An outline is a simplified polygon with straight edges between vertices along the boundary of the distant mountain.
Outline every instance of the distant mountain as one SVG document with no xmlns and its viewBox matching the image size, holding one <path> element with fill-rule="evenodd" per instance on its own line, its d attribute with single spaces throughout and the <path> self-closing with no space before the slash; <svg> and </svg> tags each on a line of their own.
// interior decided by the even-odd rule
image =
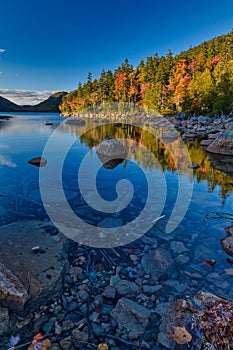
<svg viewBox="0 0 233 350">
<path fill-rule="evenodd" d="M 65 92 L 57 92 L 52 95 L 46 100 L 36 105 L 30 106 L 20 106 L 12 102 L 7 99 L 0 96 L 0 111 L 3 112 L 59 112 L 59 106 L 62 102 L 62 98 L 68 93 Z"/>
<path fill-rule="evenodd" d="M 3 112 L 7 112 L 18 111 L 19 106 L 16 104 L 12 102 L 7 99 L 0 96 L 0 111 Z"/>
</svg>

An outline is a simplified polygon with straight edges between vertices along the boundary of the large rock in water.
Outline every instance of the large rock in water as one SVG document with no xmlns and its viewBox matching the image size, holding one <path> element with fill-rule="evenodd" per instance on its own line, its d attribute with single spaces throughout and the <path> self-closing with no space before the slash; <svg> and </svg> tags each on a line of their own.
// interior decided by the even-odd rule
<svg viewBox="0 0 233 350">
<path fill-rule="evenodd" d="M 115 308 L 111 312 L 111 316 L 118 324 L 118 328 L 121 329 L 126 328 L 126 329 L 135 333 L 140 334 L 144 333 L 146 327 L 149 321 L 151 315 L 151 311 L 135 302 L 127 298 L 119 299 Z"/>
<path fill-rule="evenodd" d="M 233 157 L 233 133 L 231 132 L 223 132 L 219 134 L 207 148 L 207 150 L 208 152 L 220 154 L 225 155 L 232 155 Z"/>
<path fill-rule="evenodd" d="M 120 141 L 117 139 L 111 138 L 107 138 L 101 143 L 96 147 L 96 152 L 99 158 L 103 164 L 105 168 L 111 168 L 111 169 L 115 167 L 124 160 L 127 156 L 127 151 Z"/>
<path fill-rule="evenodd" d="M 231 224 L 231 226 L 226 227 L 225 230 L 227 234 L 227 236 L 220 240 L 223 248 L 226 253 L 231 256 L 233 256 L 233 224 Z"/>
<path fill-rule="evenodd" d="M 22 314 L 26 314 L 33 310 L 35 310 L 45 303 L 51 297 L 56 297 L 61 291 L 63 278 L 68 268 L 66 249 L 68 245 L 68 241 L 51 224 L 38 221 L 29 221 L 27 222 L 15 223 L 0 227 L 0 256 L 1 262 L 4 266 L 1 272 L 4 279 L 1 279 L 0 290 L 0 305 L 5 306 L 18 313 Z M 40 248 L 32 250 L 36 247 Z"/>
</svg>

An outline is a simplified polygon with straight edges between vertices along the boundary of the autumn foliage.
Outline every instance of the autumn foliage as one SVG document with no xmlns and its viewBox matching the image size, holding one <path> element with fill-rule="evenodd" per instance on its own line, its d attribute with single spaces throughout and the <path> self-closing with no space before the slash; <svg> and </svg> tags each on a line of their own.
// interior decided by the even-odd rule
<svg viewBox="0 0 233 350">
<path fill-rule="evenodd" d="M 127 59 L 113 72 L 103 70 L 99 79 L 92 80 L 91 72 L 88 76 L 87 82 L 83 84 L 79 83 L 78 88 L 64 97 L 60 109 L 65 114 L 74 114 L 90 106 L 112 102 L 128 102 L 143 106 L 147 109 L 153 109 L 155 112 L 165 114 L 174 114 L 179 111 L 183 111 L 197 115 L 209 114 L 213 115 L 230 114 L 233 108 L 233 30 L 229 34 L 218 37 L 186 51 L 174 56 L 169 49 L 166 56 L 159 57 L 157 53 L 152 57 L 148 57 L 146 61 L 142 60 L 136 68 L 129 64 Z"/>
</svg>

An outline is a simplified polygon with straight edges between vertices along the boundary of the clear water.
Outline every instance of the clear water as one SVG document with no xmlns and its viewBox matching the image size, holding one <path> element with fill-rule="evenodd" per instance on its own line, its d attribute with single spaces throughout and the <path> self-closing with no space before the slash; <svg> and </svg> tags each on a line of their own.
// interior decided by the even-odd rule
<svg viewBox="0 0 233 350">
<path fill-rule="evenodd" d="M 229 224 L 229 220 L 213 218 L 212 212 L 232 213 L 233 205 L 233 159 L 224 159 L 210 156 L 195 142 L 193 145 L 187 145 L 193 162 L 202 166 L 194 172 L 194 186 L 191 203 L 187 212 L 181 223 L 171 235 L 164 234 L 154 227 L 149 231 L 149 236 L 158 240 L 159 244 L 167 249 L 173 241 L 182 241 L 188 249 L 187 255 L 189 259 L 186 264 L 176 263 L 176 270 L 167 275 L 167 294 L 163 300 L 169 299 L 170 295 L 182 296 L 195 294 L 199 289 L 205 289 L 229 297 L 233 297 L 232 280 L 226 273 L 225 269 L 231 267 L 226 260 L 227 256 L 221 246 L 220 239 L 225 236 L 224 228 Z M 121 179 L 127 178 L 134 187 L 134 195 L 131 202 L 120 214 L 118 224 L 120 226 L 136 218 L 143 209 L 147 196 L 147 187 L 144 175 L 145 171 L 152 172 L 155 179 L 161 177 L 161 168 L 165 176 L 168 188 L 165 206 L 163 212 L 165 218 L 160 220 L 158 225 L 162 231 L 165 227 L 167 219 L 176 200 L 177 192 L 177 170 L 170 156 L 161 144 L 157 143 L 137 127 L 120 128 L 109 124 L 100 126 L 96 123 L 94 128 L 79 137 L 80 127 L 64 124 L 60 131 L 57 147 L 54 151 L 54 158 L 59 157 L 59 149 L 72 139 L 73 144 L 65 159 L 63 171 L 63 182 L 69 203 L 75 213 L 88 222 L 95 225 L 100 224 L 106 218 L 117 218 L 112 214 L 102 213 L 89 208 L 83 200 L 77 184 L 77 172 L 82 159 L 91 149 L 105 138 L 110 137 L 128 138 L 143 144 L 155 154 L 159 161 L 160 167 L 156 168 L 144 154 L 135 151 L 132 159 L 121 163 L 111 169 L 101 167 L 97 177 L 97 187 L 100 194 L 105 200 L 111 201 L 116 198 L 115 184 Z M 64 119 L 57 114 L 31 113 L 9 113 L 12 118 L 6 119 L 1 117 L 9 114 L 0 112 L 0 222 L 0 226 L 16 221 L 37 219 L 44 220 L 48 218 L 41 201 L 39 189 L 39 168 L 27 163 L 30 159 L 42 155 L 45 144 L 54 130 Z M 214 269 L 203 263 L 203 259 L 216 259 L 217 263 Z M 195 278 L 193 274 L 200 272 L 204 279 Z M 93 159 L 98 159 L 94 148 L 92 154 Z M 210 275 L 214 270 L 215 274 L 215 282 Z M 54 125 L 45 125 L 48 120 Z M 92 169 L 87 169 L 87 174 L 91 173 Z"/>
</svg>

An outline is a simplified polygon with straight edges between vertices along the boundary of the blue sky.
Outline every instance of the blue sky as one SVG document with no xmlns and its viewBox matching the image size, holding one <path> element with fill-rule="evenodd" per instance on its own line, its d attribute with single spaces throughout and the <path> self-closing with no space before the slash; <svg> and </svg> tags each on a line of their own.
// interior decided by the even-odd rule
<svg viewBox="0 0 233 350">
<path fill-rule="evenodd" d="M 127 57 L 132 64 L 137 65 L 141 59 L 157 52 L 161 55 L 166 53 L 169 48 L 176 53 L 216 36 L 230 32 L 233 25 L 233 0 L 196 0 L 190 1 L 178 0 L 174 1 L 158 0 L 97 0 L 88 0 L 84 1 L 76 0 L 9 0 L 0 2 L 0 95 L 7 97 L 7 89 L 10 89 L 11 99 L 14 99 L 14 91 L 19 90 L 15 101 L 20 103 L 20 95 L 25 101 L 36 103 L 35 94 L 30 90 L 41 91 L 48 95 L 53 91 L 65 90 L 69 91 L 75 89 L 79 81 L 85 81 L 88 71 L 92 72 L 94 77 L 98 77 L 102 69 L 114 69 Z M 25 90 L 29 90 L 26 98 Z"/>
</svg>

